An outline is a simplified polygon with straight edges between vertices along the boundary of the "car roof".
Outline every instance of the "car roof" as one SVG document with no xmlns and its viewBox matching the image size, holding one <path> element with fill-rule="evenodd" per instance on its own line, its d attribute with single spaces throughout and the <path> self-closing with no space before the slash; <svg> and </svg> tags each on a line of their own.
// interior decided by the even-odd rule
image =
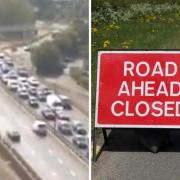
<svg viewBox="0 0 180 180">
<path fill-rule="evenodd" d="M 38 120 L 34 121 L 34 124 L 41 125 L 46 125 L 46 123 L 42 121 Z"/>
</svg>

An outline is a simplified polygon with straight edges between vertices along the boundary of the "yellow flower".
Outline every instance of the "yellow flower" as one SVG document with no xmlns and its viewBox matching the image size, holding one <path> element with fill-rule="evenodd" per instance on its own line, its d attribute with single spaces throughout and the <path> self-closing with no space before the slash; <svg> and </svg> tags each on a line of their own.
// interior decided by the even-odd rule
<svg viewBox="0 0 180 180">
<path fill-rule="evenodd" d="M 95 26 L 93 29 L 92 27 L 92 32 L 97 32 L 98 30 Z"/>
<path fill-rule="evenodd" d="M 121 47 L 126 49 L 130 47 L 127 45 L 124 45 Z"/>
<path fill-rule="evenodd" d="M 116 29 L 120 29 L 120 26 L 116 25 L 115 27 Z"/>
<path fill-rule="evenodd" d="M 109 40 L 105 40 L 103 44 L 103 48 L 108 48 L 110 45 L 110 41 Z"/>
<path fill-rule="evenodd" d="M 109 25 L 110 28 L 113 28 L 114 26 L 114 24 Z"/>
</svg>

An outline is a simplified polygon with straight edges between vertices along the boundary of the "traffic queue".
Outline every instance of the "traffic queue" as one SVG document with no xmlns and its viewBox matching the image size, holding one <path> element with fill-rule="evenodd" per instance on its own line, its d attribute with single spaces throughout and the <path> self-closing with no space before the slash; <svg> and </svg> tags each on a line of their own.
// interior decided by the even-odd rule
<svg viewBox="0 0 180 180">
<path fill-rule="evenodd" d="M 79 149 L 88 153 L 88 132 L 84 126 L 83 121 L 73 119 L 69 114 L 70 111 L 73 111 L 73 109 L 70 98 L 63 94 L 58 94 L 39 81 L 36 77 L 31 75 L 26 68 L 22 67 L 18 67 L 14 64 L 12 59 L 4 54 L 0 52 L 0 78 L 3 86 L 16 95 L 19 99 L 27 104 L 28 108 L 30 108 L 42 117 L 42 120 L 38 120 L 34 121 L 32 127 L 32 131 L 38 135 L 44 137 L 48 134 L 47 125 L 53 126 L 56 132 L 61 134 L 66 138 L 75 146 Z M 20 133 L 16 131 L 11 132 L 9 130 L 6 135 L 13 141 L 20 142 Z"/>
</svg>

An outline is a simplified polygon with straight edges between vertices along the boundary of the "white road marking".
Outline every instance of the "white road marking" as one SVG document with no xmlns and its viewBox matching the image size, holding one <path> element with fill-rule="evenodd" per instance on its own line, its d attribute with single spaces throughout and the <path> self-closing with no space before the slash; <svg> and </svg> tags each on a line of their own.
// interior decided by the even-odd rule
<svg viewBox="0 0 180 180">
<path fill-rule="evenodd" d="M 62 165 L 63 163 L 62 159 L 59 158 L 58 161 L 58 163 Z"/>
<path fill-rule="evenodd" d="M 55 177 L 57 176 L 57 173 L 56 172 L 52 172 L 52 176 Z"/>
<path fill-rule="evenodd" d="M 74 171 L 70 170 L 70 174 L 75 177 L 76 175 L 76 173 Z"/>
<path fill-rule="evenodd" d="M 54 152 L 50 149 L 49 148 L 48 152 L 51 156 L 53 153 Z"/>
<path fill-rule="evenodd" d="M 31 154 L 34 156 L 35 155 L 35 151 L 33 150 L 31 150 Z"/>
</svg>

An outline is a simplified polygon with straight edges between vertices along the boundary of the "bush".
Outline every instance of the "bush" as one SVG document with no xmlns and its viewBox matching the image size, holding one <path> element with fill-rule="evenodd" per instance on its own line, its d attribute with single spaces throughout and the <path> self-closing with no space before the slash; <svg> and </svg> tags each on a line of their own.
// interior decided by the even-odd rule
<svg viewBox="0 0 180 180">
<path fill-rule="evenodd" d="M 157 4 L 155 5 L 147 3 L 131 4 L 130 4 L 128 8 L 124 8 L 120 7 L 115 9 L 110 3 L 106 2 L 104 4 L 95 11 L 92 14 L 92 21 L 93 25 L 98 24 L 104 23 L 106 24 L 112 22 L 118 22 L 123 21 L 121 22 L 126 22 L 132 19 L 141 18 L 149 16 L 152 18 L 154 18 L 153 16 L 162 14 L 173 13 L 177 12 L 179 14 L 175 17 L 178 18 L 179 18 L 180 8 L 180 4 L 175 3 L 175 4 L 166 3 L 162 4 Z"/>
<path fill-rule="evenodd" d="M 57 50 L 56 46 L 51 42 L 46 42 L 37 48 L 33 50 L 32 55 L 32 61 L 34 65 L 36 68 L 37 73 L 41 75 L 58 75 L 62 73 L 63 69 L 63 67 L 61 63 L 60 64 L 59 55 L 60 54 Z"/>
<path fill-rule="evenodd" d="M 98 7 L 103 6 L 101 5 L 105 3 L 103 2 L 107 2 L 110 3 L 113 7 L 114 8 L 124 7 L 128 7 L 133 4 L 142 3 L 157 4 L 172 3 L 170 4 L 176 3 L 180 4 L 180 0 L 170 0 L 172 1 L 168 0 L 105 0 L 107 1 L 101 0 L 92 0 L 92 9 L 93 11 L 97 9 Z"/>
</svg>

